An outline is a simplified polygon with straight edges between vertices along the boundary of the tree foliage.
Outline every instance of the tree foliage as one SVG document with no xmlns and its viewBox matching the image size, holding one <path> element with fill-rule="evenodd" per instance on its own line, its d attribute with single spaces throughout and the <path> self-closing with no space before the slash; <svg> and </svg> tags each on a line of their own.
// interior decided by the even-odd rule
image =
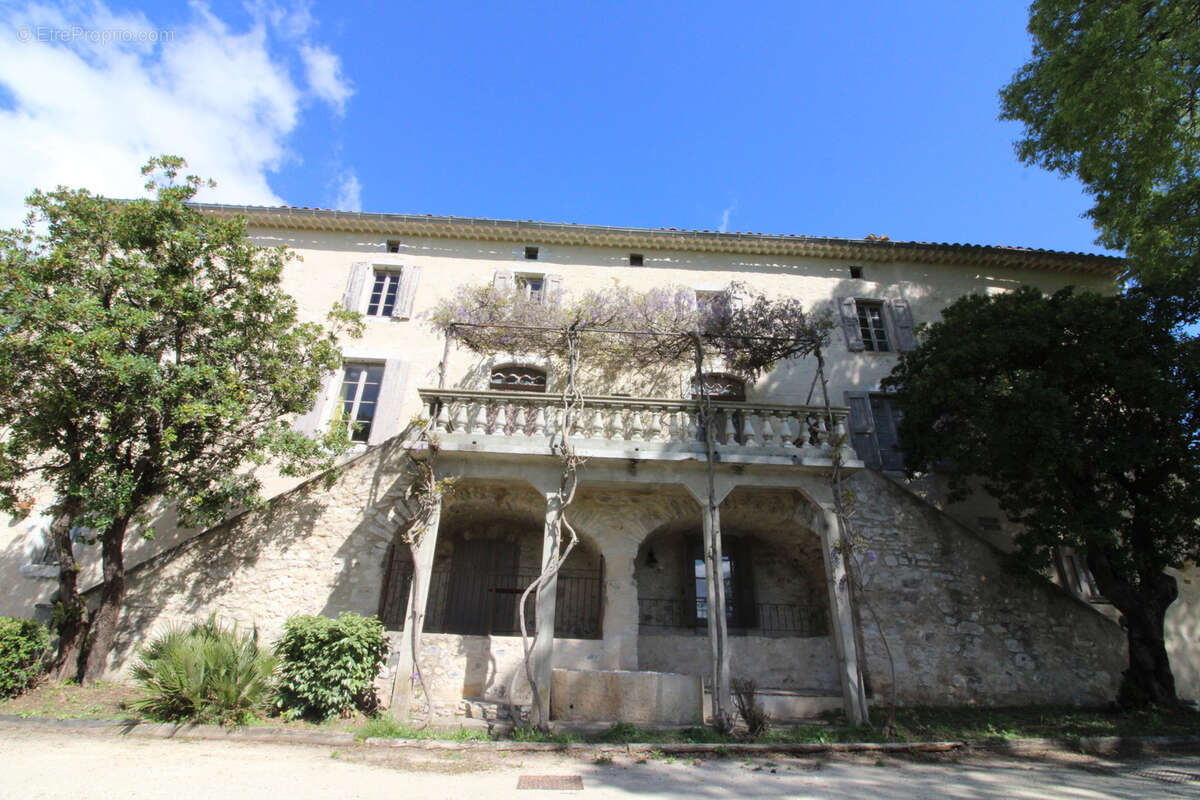
<svg viewBox="0 0 1200 800">
<path fill-rule="evenodd" d="M 910 473 L 938 467 L 960 496 L 979 478 L 1011 519 L 1022 526 L 1015 540 L 1021 561 L 1038 569 L 1049 568 L 1055 548 L 1068 546 L 1085 553 L 1102 593 L 1127 616 L 1132 667 L 1126 675 L 1127 696 L 1172 702 L 1175 693 L 1162 642 L 1163 615 L 1176 594 L 1174 579 L 1163 571 L 1200 558 L 1200 350 L 1195 339 L 1179 339 L 1150 318 L 1150 303 L 1139 293 L 1110 297 L 1067 289 L 1047 298 L 1031 287 L 1000 296 L 965 296 L 944 310 L 942 321 L 929 327 L 916 351 L 905 354 L 883 387 L 894 390 L 904 413 L 898 431 Z"/>
<path fill-rule="evenodd" d="M 1192 293 L 1200 280 L 1200 2 L 1193 0 L 1039 0 L 1032 4 L 1029 29 L 1033 37 L 1033 56 L 1002 91 L 1003 118 L 1022 122 L 1026 128 L 1016 150 L 1024 162 L 1079 178 L 1096 202 L 1088 213 L 1099 230 L 1101 244 L 1128 252 L 1131 277 L 1141 284 L 1160 284 L 1187 306 L 1184 314 L 1194 316 L 1200 309 Z"/>
<path fill-rule="evenodd" d="M 155 199 L 116 202 L 82 190 L 37 191 L 27 200 L 31 214 L 26 227 L 0 234 L 0 414 L 5 428 L 0 441 L 0 509 L 24 513 L 37 487 L 49 487 L 58 499 L 58 516 L 70 519 L 56 528 L 65 575 L 73 571 L 69 531 L 73 524 L 95 530 L 104 563 L 104 584 L 88 675 L 101 673 L 124 590 L 123 543 L 131 523 L 150 536 L 149 511 L 159 498 L 173 503 L 183 526 L 207 526 L 232 509 L 260 504 L 260 482 L 252 468 L 270 461 L 287 475 L 325 467 L 344 442 L 344 432 L 316 440 L 291 429 L 282 418 L 308 410 L 324 374 L 340 365 L 337 331 L 357 325 L 353 316 L 335 310 L 330 328 L 299 321 L 296 303 L 280 286 L 281 271 L 291 257 L 283 248 L 260 248 L 247 238 L 244 220 L 206 216 L 187 205 L 203 181 L 193 176 L 181 177 L 182 159 L 161 156 L 145 167 Z M 64 583 L 65 619 L 78 619 L 81 607 Z"/>
</svg>

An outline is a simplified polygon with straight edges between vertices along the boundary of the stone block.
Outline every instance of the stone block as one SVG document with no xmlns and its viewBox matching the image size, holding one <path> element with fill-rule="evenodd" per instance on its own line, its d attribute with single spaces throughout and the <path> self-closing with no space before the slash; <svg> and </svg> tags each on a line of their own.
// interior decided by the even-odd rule
<svg viewBox="0 0 1200 800">
<path fill-rule="evenodd" d="M 703 696 L 701 679 L 698 675 L 618 670 L 569 670 L 555 669 L 552 674 L 551 719 L 571 721 L 620 721 L 638 724 L 683 725 L 701 722 L 703 718 Z"/>
</svg>

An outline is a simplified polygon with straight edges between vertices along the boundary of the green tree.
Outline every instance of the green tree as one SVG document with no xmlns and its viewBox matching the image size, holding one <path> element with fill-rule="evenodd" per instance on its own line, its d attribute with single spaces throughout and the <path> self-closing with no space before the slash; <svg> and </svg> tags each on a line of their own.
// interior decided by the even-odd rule
<svg viewBox="0 0 1200 800">
<path fill-rule="evenodd" d="M 1039 571 L 1050 568 L 1055 548 L 1072 547 L 1083 553 L 1103 595 L 1126 617 L 1130 663 L 1122 684 L 1122 702 L 1175 703 L 1174 682 L 1164 645 L 1164 616 L 1177 594 L 1176 580 L 1164 570 L 1200 559 L 1200 352 L 1196 339 L 1179 339 L 1152 320 L 1149 300 L 1137 289 L 1121 297 L 1063 290 L 1049 298 L 1029 287 L 1002 296 L 965 296 L 944 310 L 942 321 L 927 328 L 918 349 L 904 355 L 883 387 L 895 390 L 904 414 L 898 430 L 909 473 L 935 469 L 949 476 L 954 497 L 962 497 L 977 479 L 998 500 L 1008 517 L 1022 526 L 1015 542 L 1018 561 Z"/>
<path fill-rule="evenodd" d="M 255 468 L 269 462 L 289 476 L 326 467 L 345 443 L 344 430 L 313 439 L 292 429 L 280 418 L 309 408 L 325 373 L 339 366 L 338 333 L 357 330 L 357 318 L 335 307 L 328 327 L 298 321 L 296 302 L 280 287 L 281 271 L 292 257 L 282 248 L 267 249 L 250 242 L 242 219 L 220 220 L 187 205 L 203 182 L 195 176 L 179 177 L 184 161 L 163 155 L 144 167 L 155 200 L 115 201 L 81 190 L 35 191 L 27 200 L 31 212 L 26 226 L 0 235 L 0 508 L 20 514 L 29 510 L 33 493 L 47 486 L 57 497 L 51 529 L 60 558 L 60 674 L 96 678 L 105 668 L 125 594 L 124 543 L 131 528 L 152 537 L 151 510 L 163 500 L 175 508 L 182 526 L 208 526 L 236 508 L 253 507 L 262 502 Z M 89 528 L 102 553 L 103 579 L 98 607 L 88 619 L 78 593 L 71 529 Z"/>
<path fill-rule="evenodd" d="M 1096 201 L 1088 213 L 1100 232 L 1099 243 L 1129 254 L 1129 276 L 1142 285 L 1154 285 L 1176 319 L 1195 319 L 1200 310 L 1196 288 L 1200 281 L 1200 0 L 1037 0 L 1031 6 L 1029 29 L 1034 41 L 1032 57 L 1001 92 L 1003 118 L 1024 124 L 1024 135 L 1016 147 L 1022 161 L 1078 178 Z"/>
</svg>

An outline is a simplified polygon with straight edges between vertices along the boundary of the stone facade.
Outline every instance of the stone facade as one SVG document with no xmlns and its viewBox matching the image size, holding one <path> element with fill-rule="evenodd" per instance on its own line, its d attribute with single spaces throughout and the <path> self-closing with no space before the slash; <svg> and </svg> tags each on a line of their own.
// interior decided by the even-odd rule
<svg viewBox="0 0 1200 800">
<path fill-rule="evenodd" d="M 164 625 L 216 614 L 276 637 L 290 614 L 378 613 L 400 516 L 404 426 L 414 415 L 452 406 L 433 395 L 444 367 L 444 389 L 483 404 L 492 368 L 503 363 L 549 367 L 537 353 L 482 359 L 442 342 L 420 316 L 458 286 L 536 272 L 569 294 L 609 286 L 614 279 L 638 289 L 672 284 L 715 292 L 737 280 L 770 295 L 796 297 L 815 310 L 856 298 L 888 308 L 887 332 L 898 343 L 905 314 L 915 323 L 936 321 L 941 308 L 962 294 L 1003 292 L 1026 282 L 1050 292 L 1070 284 L 1108 291 L 1115 262 L 1099 258 L 1014 249 L 650 231 L 263 209 L 245 211 L 259 243 L 288 246 L 302 256 L 283 276 L 307 320 L 320 321 L 335 300 L 366 312 L 372 271 L 400 272 L 411 307 L 400 315 L 367 315 L 364 337 L 344 344 L 347 360 L 384 366 L 382 390 L 369 446 L 331 474 L 301 483 L 264 473 L 271 505 L 203 533 L 176 528 L 164 508 L 154 543 L 130 537 L 128 605 L 109 666 L 118 677 L 138 644 Z M 876 703 L 892 694 L 892 660 L 896 700 L 905 704 L 1065 702 L 1095 704 L 1111 699 L 1124 662 L 1125 641 L 1116 623 L 1048 581 L 1005 573 L 1001 553 L 1011 534 L 986 496 L 946 508 L 934 481 L 906 486 L 870 469 L 854 476 L 857 533 L 874 553 L 856 618 L 848 619 L 829 547 L 828 452 L 794 449 L 813 389 L 814 364 L 794 359 L 746 386 L 746 424 L 775 439 L 727 449 L 716 471 L 721 490 L 720 520 L 741 581 L 753 587 L 734 598 L 756 609 L 733 626 L 730 646 L 733 675 L 753 679 L 783 707 L 802 707 L 788 697 L 846 693 L 846 652 L 861 649 Z M 588 384 L 607 421 L 591 448 L 569 516 L 584 541 L 569 568 L 602 576 L 598 638 L 554 638 L 552 666 L 567 670 L 668 672 L 708 677 L 707 638 L 696 622 L 692 551 L 702 529 L 698 498 L 705 474 L 694 444 L 676 440 L 689 382 L 674 375 Z M 473 540 L 492 539 L 514 543 L 520 572 L 536 571 L 543 557 L 547 494 L 557 486 L 557 467 L 544 440 L 478 440 L 456 419 L 445 419 L 441 474 L 465 476 L 457 492 L 444 502 L 432 570 L 446 575 Z M 528 703 L 518 636 L 429 631 L 419 655 L 438 714 L 460 713 L 464 702 Z M 24 614 L 54 593 L 53 568 L 30 565 L 44 535 L 22 522 L 0 527 L 0 613 Z M 844 406 L 850 392 L 875 392 L 896 361 L 895 351 L 861 352 L 838 330 L 827 351 L 830 400 Z M 1183 696 L 1200 697 L 1196 611 L 1200 586 L 1193 569 L 1180 575 L 1181 599 L 1171 611 L 1171 654 Z M 331 376 L 312 413 L 296 422 L 309 429 L 328 423 L 339 400 L 340 376 Z M 379 682 L 386 697 L 402 661 L 394 656 Z M 524 245 L 538 245 L 538 260 L 527 260 Z M 399 630 L 390 632 L 397 654 L 403 645 Z M 630 253 L 642 255 L 644 266 L 630 267 Z M 453 406 L 469 423 L 465 400 Z"/>
</svg>

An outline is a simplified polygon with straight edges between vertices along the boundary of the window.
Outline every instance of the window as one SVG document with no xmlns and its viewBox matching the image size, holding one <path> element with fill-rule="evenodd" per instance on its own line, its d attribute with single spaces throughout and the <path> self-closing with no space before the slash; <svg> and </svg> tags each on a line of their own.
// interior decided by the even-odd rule
<svg viewBox="0 0 1200 800">
<path fill-rule="evenodd" d="M 539 248 L 536 246 L 524 246 L 524 258 L 527 260 L 537 260 L 539 256 Z"/>
<path fill-rule="evenodd" d="M 520 274 L 516 276 L 517 290 L 524 299 L 530 300 L 536 302 L 543 302 L 545 295 L 545 276 L 538 274 Z"/>
<path fill-rule="evenodd" d="M 879 302 L 857 301 L 856 308 L 861 337 L 865 351 L 886 352 L 890 350 L 884 319 L 883 304 Z"/>
<path fill-rule="evenodd" d="M 367 316 L 376 316 L 391 317 L 394 313 L 401 286 L 402 272 L 393 270 L 374 269 L 374 281 L 368 303 Z"/>
<path fill-rule="evenodd" d="M 863 351 L 874 352 L 910 351 L 916 348 L 915 328 L 910 307 L 906 300 L 900 299 L 885 300 L 869 298 L 839 298 L 840 315 L 848 349 L 857 352 Z"/>
<path fill-rule="evenodd" d="M 512 365 L 504 365 L 492 370 L 489 385 L 492 390 L 513 391 L 546 392 L 546 371 L 537 368 Z"/>
<path fill-rule="evenodd" d="M 629 256 L 629 262 L 630 266 L 644 266 L 644 255 L 636 253 L 631 253 Z"/>
<path fill-rule="evenodd" d="M 898 445 L 898 425 L 903 415 L 891 396 L 883 393 L 846 392 L 846 402 L 850 409 L 849 424 L 852 444 L 858 456 L 867 466 L 885 470 L 902 470 L 904 466 L 904 456 Z"/>
<path fill-rule="evenodd" d="M 1060 547 L 1057 551 L 1056 565 L 1060 580 L 1062 585 L 1078 598 L 1088 602 L 1104 602 L 1104 598 L 1098 588 L 1083 555 L 1068 547 Z"/>
<path fill-rule="evenodd" d="M 347 364 L 344 369 L 344 375 L 341 394 L 343 415 L 349 427 L 350 440 L 365 443 L 369 440 L 378 402 L 384 369 L 383 365 Z"/>
<path fill-rule="evenodd" d="M 387 240 L 386 251 L 389 253 L 399 253 L 400 249 L 400 240 Z"/>
<path fill-rule="evenodd" d="M 728 626 L 736 628 L 752 628 L 757 626 L 757 617 L 753 594 L 753 583 L 750 573 L 749 545 L 738 537 L 730 537 L 725 540 L 722 555 L 722 579 L 724 584 L 726 621 Z M 689 577 L 688 594 L 691 601 L 688 616 L 692 625 L 703 628 L 708 622 L 707 579 L 701 539 L 693 539 L 690 547 L 687 573 Z"/>
<path fill-rule="evenodd" d="M 860 266 L 850 266 L 849 269 L 850 279 L 863 279 L 863 268 Z"/>
<path fill-rule="evenodd" d="M 715 400 L 734 401 L 738 402 L 746 400 L 745 382 L 736 376 L 723 373 L 705 373 L 703 378 L 704 382 L 704 387 L 709 395 Z M 690 394 L 693 399 L 699 395 L 699 388 L 695 378 L 691 378 Z"/>
<path fill-rule="evenodd" d="M 419 266 L 411 264 L 398 265 L 393 258 L 381 257 L 377 263 L 359 262 L 351 265 L 348 280 L 342 299 L 342 306 L 347 310 L 366 314 L 371 318 L 411 319 L 420 271 Z"/>
</svg>

